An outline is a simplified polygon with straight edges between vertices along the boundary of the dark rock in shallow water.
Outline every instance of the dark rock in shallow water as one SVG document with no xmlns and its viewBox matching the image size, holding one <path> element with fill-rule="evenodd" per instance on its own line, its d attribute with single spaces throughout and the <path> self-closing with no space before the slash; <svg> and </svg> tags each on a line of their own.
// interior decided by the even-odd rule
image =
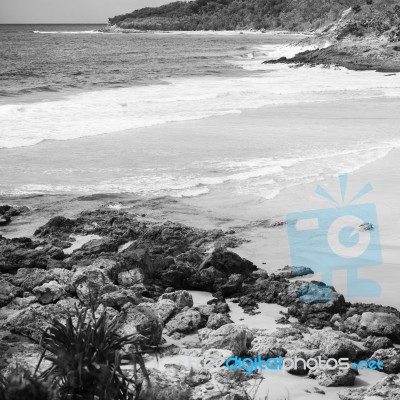
<svg viewBox="0 0 400 400">
<path fill-rule="evenodd" d="M 5 205 L 0 205 L 0 226 L 4 226 L 9 224 L 12 220 L 11 216 L 12 217 L 17 216 L 24 213 L 29 211 L 30 210 L 26 207 L 20 207 Z"/>
</svg>

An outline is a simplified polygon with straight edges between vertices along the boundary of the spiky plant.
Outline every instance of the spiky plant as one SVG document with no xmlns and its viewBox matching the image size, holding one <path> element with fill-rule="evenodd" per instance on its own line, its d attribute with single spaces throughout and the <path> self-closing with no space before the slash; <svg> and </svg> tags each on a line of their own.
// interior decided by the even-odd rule
<svg viewBox="0 0 400 400">
<path fill-rule="evenodd" d="M 53 400 L 55 397 L 55 392 L 52 387 L 48 385 L 44 382 L 26 371 L 15 371 L 6 378 L 0 375 L 0 400 Z"/>
<path fill-rule="evenodd" d="M 42 377 L 55 383 L 59 388 L 59 395 L 62 400 L 130 400 L 134 398 L 135 381 L 128 378 L 121 369 L 121 361 L 122 349 L 128 345 L 136 345 L 144 339 L 141 335 L 120 336 L 117 332 L 118 324 L 116 316 L 109 322 L 105 310 L 97 317 L 94 311 L 90 312 L 85 308 L 80 309 L 76 308 L 75 315 L 68 314 L 65 323 L 55 320 L 49 328 L 43 333 L 42 342 L 44 349 L 43 358 L 51 362 L 51 366 L 43 372 Z"/>
</svg>

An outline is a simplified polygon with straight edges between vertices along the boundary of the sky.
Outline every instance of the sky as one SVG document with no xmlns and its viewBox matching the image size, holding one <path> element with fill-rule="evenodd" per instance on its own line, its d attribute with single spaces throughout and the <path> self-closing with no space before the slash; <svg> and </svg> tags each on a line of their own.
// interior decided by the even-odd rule
<svg viewBox="0 0 400 400">
<path fill-rule="evenodd" d="M 0 0 L 0 23 L 86 23 L 107 23 L 109 17 L 130 12 L 138 8 L 157 6 L 168 3 L 174 0 Z"/>
</svg>

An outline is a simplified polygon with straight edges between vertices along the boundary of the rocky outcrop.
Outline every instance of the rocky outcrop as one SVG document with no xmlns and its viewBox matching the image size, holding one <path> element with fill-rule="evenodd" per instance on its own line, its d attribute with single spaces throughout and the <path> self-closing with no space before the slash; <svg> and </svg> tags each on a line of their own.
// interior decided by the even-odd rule
<svg viewBox="0 0 400 400">
<path fill-rule="evenodd" d="M 396 375 L 390 375 L 385 378 L 369 388 L 364 387 L 355 389 L 348 389 L 344 391 L 339 393 L 340 400 L 364 400 L 375 399 L 400 400 L 400 377 Z"/>
<path fill-rule="evenodd" d="M 13 217 L 18 216 L 29 211 L 30 210 L 26 207 L 21 207 L 6 205 L 0 205 L 0 226 L 3 226 L 7 225 L 11 222 Z"/>
<path fill-rule="evenodd" d="M 62 264 L 63 254 L 61 250 L 52 246 L 43 247 L 37 242 L 35 242 L 28 238 L 7 239 L 0 236 L 0 273 L 14 273 L 21 268 L 36 268 L 43 269 L 56 267 Z"/>
<path fill-rule="evenodd" d="M 327 66 L 338 66 L 353 70 L 375 70 L 381 72 L 400 72 L 400 48 L 399 44 L 400 38 L 400 4 L 373 1 L 368 5 L 359 5 L 347 10 L 337 22 L 327 26 L 316 36 L 301 43 L 306 46 L 312 45 L 316 49 L 299 52 L 295 57 L 288 59 L 284 57 L 277 60 L 267 61 L 264 63 L 287 63 L 299 66 L 305 65 L 314 66 L 318 65 Z"/>
<path fill-rule="evenodd" d="M 159 346 L 160 352 L 170 355 L 189 355 L 201 359 L 202 371 L 174 370 L 182 379 L 182 390 L 188 390 L 192 398 L 211 398 L 217 393 L 218 383 L 234 382 L 237 377 L 221 365 L 231 356 L 245 356 L 269 358 L 282 356 L 309 358 L 348 358 L 352 361 L 369 358 L 383 360 L 386 373 L 400 373 L 398 352 L 392 343 L 400 343 L 400 313 L 393 308 L 366 304 L 350 304 L 331 287 L 319 282 L 303 282 L 292 277 L 311 272 L 305 267 L 293 274 L 286 270 L 270 275 L 227 248 L 241 242 L 229 233 L 199 230 L 168 222 L 158 223 L 146 221 L 126 212 L 104 209 L 80 214 L 76 219 L 56 217 L 37 230 L 35 239 L 0 239 L 0 266 L 5 266 L 0 281 L 0 329 L 37 340 L 53 318 L 61 320 L 76 307 L 99 305 L 111 317 L 117 317 L 122 335 L 139 334 L 143 346 Z M 249 328 L 232 322 L 226 298 L 230 298 L 247 312 L 256 313 L 260 302 L 278 304 L 287 308 L 279 322 L 286 326 L 273 332 Z M 289 370 L 290 374 L 313 377 L 324 386 L 351 385 L 355 377 L 353 371 L 311 371 L 306 367 Z M 212 292 L 214 297 L 205 304 L 195 306 L 192 295 L 187 290 L 196 288 Z M 101 237 L 65 254 L 64 250 L 70 248 L 72 237 L 94 235 Z M 244 393 L 227 391 L 226 396 L 240 396 Z M 165 382 L 172 394 L 175 389 Z M 176 343 L 184 343 L 187 348 L 177 346 Z"/>
</svg>

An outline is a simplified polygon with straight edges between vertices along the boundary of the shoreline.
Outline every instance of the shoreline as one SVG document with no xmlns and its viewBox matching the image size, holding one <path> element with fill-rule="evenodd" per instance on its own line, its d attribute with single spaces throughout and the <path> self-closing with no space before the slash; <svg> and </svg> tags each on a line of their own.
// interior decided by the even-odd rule
<svg viewBox="0 0 400 400">
<path fill-rule="evenodd" d="M 129 194 L 115 194 L 65 195 L 48 195 L 0 197 L 0 203 L 5 204 L 30 207 L 32 212 L 15 218 L 9 225 L 0 227 L 0 233 L 7 237 L 32 236 L 35 230 L 53 216 L 60 215 L 72 218 L 82 211 L 101 208 L 127 210 L 155 221 L 171 221 L 202 229 L 221 229 L 225 231 L 234 231 L 246 241 L 234 250 L 242 257 L 250 260 L 258 267 L 272 273 L 291 263 L 285 221 L 287 213 L 311 209 L 323 209 L 330 205 L 325 200 L 315 195 L 314 191 L 315 185 L 320 184 L 334 194 L 338 192 L 337 177 L 326 177 L 321 181 L 301 184 L 285 189 L 273 199 L 258 200 L 250 196 L 227 202 L 222 193 L 204 197 L 184 198 L 163 197 L 157 198 L 144 198 Z M 395 245 L 400 238 L 391 222 L 400 212 L 394 211 L 395 207 L 396 195 L 400 193 L 400 185 L 394 185 L 387 173 L 396 167 L 400 149 L 393 149 L 387 156 L 369 163 L 349 175 L 352 191 L 370 181 L 376 189 L 370 196 L 377 206 L 384 258 L 383 265 L 360 270 L 363 277 L 381 281 L 383 292 L 381 297 L 377 298 L 348 299 L 352 301 L 370 302 L 400 308 L 400 302 L 395 289 L 396 281 L 396 249 Z M 346 275 L 340 272 L 334 279 L 335 288 L 346 295 Z M 247 203 L 247 211 L 243 216 L 238 218 L 238 208 Z M 388 274 L 387 279 L 381 279 Z"/>
</svg>

